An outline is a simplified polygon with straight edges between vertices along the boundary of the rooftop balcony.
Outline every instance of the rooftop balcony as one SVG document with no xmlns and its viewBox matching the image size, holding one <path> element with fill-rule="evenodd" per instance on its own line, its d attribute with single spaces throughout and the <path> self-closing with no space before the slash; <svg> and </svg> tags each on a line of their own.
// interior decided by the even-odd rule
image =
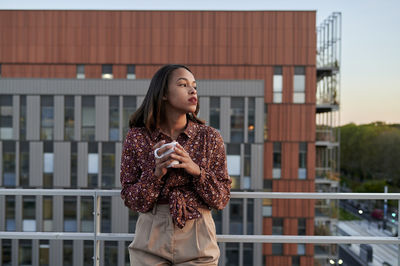
<svg viewBox="0 0 400 266">
<path fill-rule="evenodd" d="M 45 196 L 88 196 L 93 197 L 93 210 L 95 210 L 93 214 L 94 231 L 89 233 L 73 232 L 14 232 L 4 231 L 0 232 L 0 239 L 31 239 L 54 240 L 89 240 L 94 242 L 94 265 L 99 265 L 100 254 L 99 249 L 100 241 L 130 241 L 134 238 L 134 234 L 122 233 L 100 233 L 101 215 L 101 206 L 100 208 L 101 197 L 107 196 L 116 197 L 120 197 L 120 190 L 79 190 L 47 189 L 1 189 L 0 191 L 0 196 L 11 195 L 27 196 L 28 195 L 34 196 L 38 195 Z M 400 245 L 400 238 L 388 236 L 323 236 L 309 235 L 305 236 L 291 235 L 217 235 L 218 242 L 253 243 L 293 243 L 316 244 L 382 244 Z M 327 200 L 351 199 L 364 200 L 397 200 L 400 204 L 400 193 L 298 193 L 276 192 L 232 192 L 232 198 L 273 199 L 304 199 Z M 400 254 L 398 250 L 398 261 L 400 266 Z"/>
</svg>

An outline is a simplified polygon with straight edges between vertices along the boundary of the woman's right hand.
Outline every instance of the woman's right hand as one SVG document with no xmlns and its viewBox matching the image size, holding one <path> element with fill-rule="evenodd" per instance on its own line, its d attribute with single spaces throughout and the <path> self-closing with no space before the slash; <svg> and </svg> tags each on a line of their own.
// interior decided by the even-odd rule
<svg viewBox="0 0 400 266">
<path fill-rule="evenodd" d="M 167 166 L 171 164 L 176 159 L 172 159 L 171 156 L 174 152 L 167 155 L 166 155 L 159 159 L 155 158 L 156 166 L 155 165 L 154 175 L 161 179 L 167 172 L 168 171 Z M 160 156 L 172 147 L 172 145 L 168 145 L 168 146 L 162 148 L 157 151 L 157 154 Z M 165 142 L 164 139 L 153 146 L 153 151 L 162 146 Z"/>
</svg>

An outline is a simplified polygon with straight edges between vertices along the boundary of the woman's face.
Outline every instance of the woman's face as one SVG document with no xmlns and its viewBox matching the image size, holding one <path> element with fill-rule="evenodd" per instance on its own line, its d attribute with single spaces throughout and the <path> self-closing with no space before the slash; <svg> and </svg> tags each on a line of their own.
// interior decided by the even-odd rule
<svg viewBox="0 0 400 266">
<path fill-rule="evenodd" d="M 196 109 L 198 101 L 197 95 L 196 82 L 192 73 L 183 68 L 179 68 L 172 72 L 168 82 L 168 86 L 167 95 L 163 97 L 166 102 L 166 111 L 170 111 L 174 110 L 180 112 L 184 114 L 189 113 L 194 113 Z"/>
</svg>

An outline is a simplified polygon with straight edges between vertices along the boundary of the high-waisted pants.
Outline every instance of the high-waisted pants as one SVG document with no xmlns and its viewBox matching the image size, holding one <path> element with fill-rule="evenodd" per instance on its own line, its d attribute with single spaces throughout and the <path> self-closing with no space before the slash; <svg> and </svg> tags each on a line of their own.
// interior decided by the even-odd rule
<svg viewBox="0 0 400 266">
<path fill-rule="evenodd" d="M 206 209 L 199 209 L 202 215 L 201 218 L 186 221 L 186 224 L 182 230 L 173 224 L 168 204 L 159 204 L 154 207 L 152 211 L 145 213 L 140 213 L 137 221 L 134 240 L 129 246 L 129 253 L 131 266 L 146 266 L 177 265 L 181 266 L 202 265 L 206 265 L 211 266 L 218 265 L 218 260 L 220 255 L 220 251 L 216 239 L 216 231 L 214 222 L 210 210 Z"/>
</svg>

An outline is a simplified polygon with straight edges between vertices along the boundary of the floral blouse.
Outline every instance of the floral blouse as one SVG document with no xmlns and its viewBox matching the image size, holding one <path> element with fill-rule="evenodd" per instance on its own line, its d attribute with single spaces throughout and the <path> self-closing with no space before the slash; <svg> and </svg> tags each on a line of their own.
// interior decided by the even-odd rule
<svg viewBox="0 0 400 266">
<path fill-rule="evenodd" d="M 144 213 L 150 211 L 157 202 L 168 202 L 171 215 L 174 222 L 179 228 L 183 228 L 187 220 L 195 219 L 201 217 L 200 208 L 212 208 L 220 210 L 224 208 L 230 199 L 231 180 L 227 171 L 226 157 L 223 139 L 217 130 L 211 127 L 193 122 L 189 120 L 184 132 L 179 135 L 176 141 L 184 148 L 191 158 L 200 168 L 201 172 L 200 176 L 195 177 L 186 173 L 184 169 L 169 169 L 166 175 L 159 179 L 154 175 L 155 161 L 153 147 L 159 141 L 173 142 L 171 138 L 157 129 L 151 133 L 144 127 L 130 129 L 127 134 L 122 152 L 120 178 L 122 186 L 121 196 L 126 206 L 132 210 Z"/>
</svg>

